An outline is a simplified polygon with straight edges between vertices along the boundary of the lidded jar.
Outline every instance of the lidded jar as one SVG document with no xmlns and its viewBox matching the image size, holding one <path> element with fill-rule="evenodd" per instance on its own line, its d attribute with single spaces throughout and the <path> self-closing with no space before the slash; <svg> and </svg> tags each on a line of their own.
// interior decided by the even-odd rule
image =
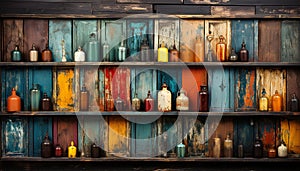
<svg viewBox="0 0 300 171">
<path fill-rule="evenodd" d="M 260 98 L 259 99 L 259 111 L 268 111 L 269 104 L 269 100 L 267 96 L 266 95 L 266 91 L 264 87 L 262 90 L 262 91 L 261 95 L 262 94 Z"/>
<path fill-rule="evenodd" d="M 242 46 L 239 52 L 240 61 L 243 62 L 247 62 L 249 58 L 249 53 L 247 49 L 246 50 L 246 46 L 245 42 L 242 42 L 241 46 Z"/>
<path fill-rule="evenodd" d="M 226 58 L 227 46 L 224 40 L 225 40 L 225 37 L 222 35 L 219 36 L 219 41 L 216 46 L 216 51 L 217 61 L 221 61 L 222 62 L 226 61 Z"/>
<path fill-rule="evenodd" d="M 85 60 L 85 53 L 80 46 L 79 46 L 77 50 L 74 54 L 74 61 L 77 62 L 84 62 Z"/>
<path fill-rule="evenodd" d="M 209 110 L 208 107 L 208 90 L 206 85 L 202 85 L 201 84 L 198 98 L 198 102 L 199 112 L 207 112 Z"/>
<path fill-rule="evenodd" d="M 51 110 L 51 100 L 48 96 L 47 93 L 44 92 L 43 95 L 43 97 L 41 101 L 42 110 L 44 111 L 48 111 Z"/>
<path fill-rule="evenodd" d="M 162 42 L 160 47 L 158 49 L 158 62 L 168 62 L 168 50 L 165 46 L 165 44 L 166 43 Z"/>
<path fill-rule="evenodd" d="M 174 48 L 170 49 L 170 54 L 169 59 L 170 57 L 170 62 L 178 62 L 179 56 L 179 52 L 176 47 L 175 40 L 174 41 L 173 47 Z"/>
<path fill-rule="evenodd" d="M 21 110 L 21 99 L 16 93 L 16 92 L 15 88 L 12 88 L 11 94 L 12 95 L 8 97 L 7 100 L 7 112 L 16 112 Z"/>
<path fill-rule="evenodd" d="M 31 111 L 38 111 L 39 109 L 41 98 L 41 93 L 39 87 L 39 85 L 37 84 L 33 84 L 33 86 L 31 90 L 30 91 L 30 97 Z"/>
<path fill-rule="evenodd" d="M 150 90 L 148 90 L 147 96 L 144 100 L 145 111 L 147 112 L 148 111 L 153 111 L 154 109 L 154 100 L 151 94 Z"/>
<path fill-rule="evenodd" d="M 44 62 L 51 62 L 52 60 L 52 53 L 49 48 L 48 44 L 47 42 L 46 47 L 42 52 L 41 61 Z"/>
<path fill-rule="evenodd" d="M 185 90 L 181 88 L 180 91 L 177 92 L 176 105 L 176 110 L 180 110 L 178 111 L 185 110 L 189 110 L 189 97 L 188 99 L 187 94 Z"/>
<path fill-rule="evenodd" d="M 29 52 L 29 60 L 30 62 L 34 62 L 38 61 L 38 50 L 37 52 L 34 42 L 32 45 L 32 48 Z"/>
<path fill-rule="evenodd" d="M 16 62 L 18 62 L 22 60 L 22 55 L 19 49 L 19 46 L 17 45 L 15 45 L 15 47 L 13 51 L 11 51 L 11 61 Z"/>
<path fill-rule="evenodd" d="M 158 100 L 157 99 L 158 103 L 158 111 L 166 112 L 171 111 L 172 107 L 171 109 L 171 93 L 167 88 L 167 84 L 165 83 L 163 83 L 162 88 L 158 93 L 158 98 L 157 96 Z"/>
<path fill-rule="evenodd" d="M 230 55 L 228 60 L 233 62 L 238 61 L 238 56 L 235 52 L 234 48 L 232 48 L 231 51 Z"/>
<path fill-rule="evenodd" d="M 89 62 L 98 62 L 100 57 L 100 44 L 98 40 L 97 42 L 96 35 L 95 33 L 91 33 L 90 35 L 90 39 L 88 43 L 87 42 L 87 47 L 85 48 L 86 50 L 86 61 Z"/>
<path fill-rule="evenodd" d="M 255 155 L 252 157 L 259 158 L 263 157 L 263 145 L 262 141 L 259 137 L 258 134 L 255 139 L 254 146 L 254 153 L 253 155 Z"/>
<path fill-rule="evenodd" d="M 294 94 L 293 92 L 292 97 L 290 101 L 290 111 L 295 112 L 299 111 L 298 97 L 297 99 L 295 92 Z"/>
<path fill-rule="evenodd" d="M 132 105 L 132 110 L 137 111 L 139 111 L 141 108 L 141 98 L 140 100 L 137 96 L 137 93 L 135 93 L 134 98 L 132 99 L 132 103 L 131 107 Z"/>
<path fill-rule="evenodd" d="M 41 157 L 48 158 L 52 156 L 52 144 L 50 140 L 49 141 L 48 133 L 46 133 L 46 135 L 41 145 Z"/>
<path fill-rule="evenodd" d="M 143 39 L 140 49 L 140 59 L 141 61 L 146 62 L 153 61 L 151 60 L 150 51 L 150 47 L 149 47 L 147 39 Z"/>
<path fill-rule="evenodd" d="M 278 90 L 275 90 L 275 93 L 272 97 L 272 110 L 276 112 L 278 112 L 282 110 L 282 98 L 278 92 Z"/>
</svg>

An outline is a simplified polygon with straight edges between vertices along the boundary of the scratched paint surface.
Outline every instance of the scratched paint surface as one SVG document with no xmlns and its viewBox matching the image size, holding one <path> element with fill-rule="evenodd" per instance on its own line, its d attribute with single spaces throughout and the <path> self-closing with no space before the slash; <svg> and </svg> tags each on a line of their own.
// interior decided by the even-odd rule
<svg viewBox="0 0 300 171">
<path fill-rule="evenodd" d="M 249 117 L 246 118 L 242 117 L 240 117 L 242 118 L 234 119 L 234 134 L 233 138 L 234 148 L 234 155 L 237 156 L 238 156 L 238 147 L 239 145 L 243 145 L 244 156 L 247 157 L 253 157 L 253 146 L 255 139 L 254 141 L 255 136 L 254 131 L 254 119 Z"/>
<path fill-rule="evenodd" d="M 287 20 L 281 22 L 281 61 L 284 62 L 300 62 L 300 40 L 299 42 L 300 36 L 300 23 L 299 21 Z"/>
<path fill-rule="evenodd" d="M 288 120 L 286 119 L 281 122 L 281 134 L 284 142 L 285 142 L 288 149 L 288 153 L 297 154 L 299 154 L 300 152 L 300 120 L 298 119 L 292 120 Z"/>
</svg>

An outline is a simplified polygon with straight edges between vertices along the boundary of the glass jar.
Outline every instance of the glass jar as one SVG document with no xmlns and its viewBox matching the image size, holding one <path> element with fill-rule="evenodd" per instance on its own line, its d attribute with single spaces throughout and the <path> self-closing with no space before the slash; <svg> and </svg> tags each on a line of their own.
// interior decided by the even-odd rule
<svg viewBox="0 0 300 171">
<path fill-rule="evenodd" d="M 181 143 L 177 145 L 177 156 L 178 158 L 182 158 L 185 157 L 185 145 L 182 143 Z"/>
<path fill-rule="evenodd" d="M 17 94 L 15 88 L 12 88 L 11 94 L 12 95 L 8 97 L 7 100 L 7 112 L 16 112 L 21 111 L 21 99 Z"/>
<path fill-rule="evenodd" d="M 224 157 L 233 157 L 233 142 L 230 138 L 230 137 L 229 133 L 226 137 L 226 139 L 224 141 Z"/>
<path fill-rule="evenodd" d="M 160 47 L 158 49 L 158 62 L 168 62 L 168 50 L 165 46 L 165 44 L 166 43 L 162 42 Z"/>
<path fill-rule="evenodd" d="M 246 50 L 246 46 L 245 42 L 242 42 L 241 46 L 242 46 L 239 52 L 240 61 L 243 62 L 247 62 L 249 59 L 249 54 L 247 48 Z"/>
<path fill-rule="evenodd" d="M 209 111 L 208 106 L 208 90 L 206 85 L 202 85 L 201 87 L 200 85 L 200 90 L 199 94 L 198 99 L 199 112 L 207 112 Z"/>
<path fill-rule="evenodd" d="M 195 55 L 194 58 L 195 62 L 204 62 L 204 58 L 205 54 L 204 49 L 204 41 L 201 40 L 201 36 L 199 35 L 200 36 L 196 36 L 195 50 L 193 51 L 195 52 L 194 55 Z"/>
<path fill-rule="evenodd" d="M 42 110 L 45 111 L 50 111 L 51 109 L 51 100 L 47 95 L 47 93 L 45 93 L 44 92 L 43 97 L 41 101 Z"/>
<path fill-rule="evenodd" d="M 282 110 L 282 98 L 280 94 L 279 95 L 278 90 L 275 90 L 275 93 L 272 97 L 272 109 L 274 112 L 278 112 Z"/>
<path fill-rule="evenodd" d="M 163 83 L 162 88 L 163 89 L 158 92 L 158 111 L 166 112 L 171 111 L 172 107 L 171 109 L 171 93 L 167 88 L 167 84 L 165 83 Z"/>
<path fill-rule="evenodd" d="M 48 43 L 47 42 L 46 47 L 42 52 L 41 61 L 44 62 L 51 62 L 52 60 L 52 52 L 50 51 Z"/>
<path fill-rule="evenodd" d="M 137 96 L 137 93 L 135 93 L 135 95 L 133 99 L 132 100 L 132 110 L 137 111 L 139 111 L 141 108 L 141 98 L 140 100 Z"/>
<path fill-rule="evenodd" d="M 170 60 L 168 61 L 173 62 L 178 62 L 179 58 L 179 52 L 176 47 L 175 40 L 173 46 L 173 47 L 170 51 L 170 58 L 169 56 Z"/>
<path fill-rule="evenodd" d="M 86 51 L 86 61 L 89 62 L 96 62 L 100 61 L 100 45 L 99 41 L 97 41 L 96 35 L 95 33 L 91 33 L 89 38 L 90 38 L 89 42 L 87 44 L 86 49 L 85 47 Z"/>
<path fill-rule="evenodd" d="M 41 145 L 41 157 L 46 158 L 48 158 L 52 156 L 52 144 L 49 139 L 48 134 L 49 133 L 47 133 Z"/>
<path fill-rule="evenodd" d="M 259 158 L 263 157 L 263 144 L 259 137 L 258 138 L 258 134 L 255 139 L 254 148 L 254 152 L 253 156 L 254 155 L 253 157 L 255 158 Z"/>
<path fill-rule="evenodd" d="M 33 84 L 33 88 L 30 91 L 30 97 L 31 111 L 38 111 L 40 106 L 41 97 L 41 93 L 39 87 L 39 85 L 37 84 Z"/>
<path fill-rule="evenodd" d="M 149 47 L 147 39 L 143 39 L 140 49 L 140 59 L 141 61 L 146 62 L 153 61 L 151 60 L 150 51 L 150 47 Z"/>
<path fill-rule="evenodd" d="M 154 109 L 154 100 L 151 94 L 150 90 L 148 90 L 147 96 L 144 100 L 145 109 L 146 113 L 148 111 L 153 111 Z"/>
<path fill-rule="evenodd" d="M 259 111 L 265 112 L 263 111 L 268 111 L 269 104 L 269 100 L 267 96 L 266 97 L 266 92 L 264 87 L 262 90 L 262 91 L 261 95 L 262 94 L 260 98 L 259 99 Z"/>
<path fill-rule="evenodd" d="M 80 93 L 80 110 L 83 111 L 88 111 L 89 103 L 89 94 L 87 90 L 85 85 L 83 85 L 81 90 Z"/>
<path fill-rule="evenodd" d="M 15 47 L 13 51 L 11 51 L 11 61 L 16 62 L 18 62 L 22 60 L 22 54 L 19 49 L 19 46 L 17 45 L 15 45 Z"/>
<path fill-rule="evenodd" d="M 32 48 L 29 52 L 29 61 L 32 62 L 37 62 L 38 60 L 38 50 L 37 52 L 34 42 L 32 45 Z"/>
<path fill-rule="evenodd" d="M 235 52 L 234 48 L 232 48 L 231 51 L 230 55 L 228 60 L 232 62 L 234 62 L 238 61 L 238 56 Z"/>
<path fill-rule="evenodd" d="M 294 94 L 293 92 L 292 97 L 290 101 L 290 110 L 293 112 L 298 112 L 299 110 L 298 97 L 297 99 L 295 92 Z"/>
<path fill-rule="evenodd" d="M 74 54 L 74 61 L 77 62 L 84 62 L 85 60 L 85 53 L 80 46 L 79 46 L 77 50 Z"/>
<path fill-rule="evenodd" d="M 226 58 L 227 46 L 225 42 L 224 43 L 225 37 L 222 35 L 219 36 L 219 41 L 216 46 L 216 53 L 217 61 L 225 62 L 226 60 Z"/>
<path fill-rule="evenodd" d="M 185 110 L 189 110 L 189 97 L 188 99 L 186 91 L 181 88 L 180 91 L 177 92 L 176 105 L 176 110 L 180 111 Z"/>
</svg>

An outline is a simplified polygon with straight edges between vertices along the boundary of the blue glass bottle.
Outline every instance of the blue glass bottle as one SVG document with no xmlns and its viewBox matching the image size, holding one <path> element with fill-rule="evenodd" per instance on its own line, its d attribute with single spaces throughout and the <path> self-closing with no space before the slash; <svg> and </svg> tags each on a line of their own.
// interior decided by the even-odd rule
<svg viewBox="0 0 300 171">
<path fill-rule="evenodd" d="M 13 51 L 11 53 L 11 61 L 16 62 L 17 62 L 21 61 L 22 57 L 22 55 L 20 51 L 19 50 L 19 46 L 17 45 L 15 45 L 15 47 Z"/>
<path fill-rule="evenodd" d="M 39 109 L 39 107 L 41 99 L 41 95 L 40 91 L 39 86 L 38 84 L 33 84 L 33 88 L 30 91 L 30 97 L 31 111 L 38 111 Z"/>
</svg>

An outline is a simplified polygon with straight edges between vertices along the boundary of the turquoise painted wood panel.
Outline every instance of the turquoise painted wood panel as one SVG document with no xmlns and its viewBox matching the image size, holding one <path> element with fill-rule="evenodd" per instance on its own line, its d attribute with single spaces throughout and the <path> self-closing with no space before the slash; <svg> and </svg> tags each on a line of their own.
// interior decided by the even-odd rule
<svg viewBox="0 0 300 171">
<path fill-rule="evenodd" d="M 107 42 L 109 46 L 110 50 L 109 52 L 110 58 L 109 62 L 110 61 L 116 61 L 116 53 L 117 49 L 121 42 L 122 38 L 122 37 L 126 38 L 126 21 L 124 20 L 102 20 L 101 23 L 101 44 L 102 46 L 104 42 Z"/>
<path fill-rule="evenodd" d="M 2 141 L 2 147 L 3 153 L 2 151 L 2 156 L 28 156 L 28 122 L 26 118 L 14 117 L 9 117 L 2 120 L 2 136 L 3 134 Z"/>
<path fill-rule="evenodd" d="M 52 19 L 50 20 L 49 21 L 49 48 L 52 52 L 53 61 L 56 62 L 61 62 L 62 56 L 62 40 L 64 40 L 65 44 L 65 50 L 67 61 L 72 61 L 73 52 L 72 47 L 72 20 L 64 20 L 56 19 Z"/>
<path fill-rule="evenodd" d="M 300 62 L 300 22 L 296 20 L 286 20 L 281 22 L 281 61 L 284 62 Z"/>
<path fill-rule="evenodd" d="M 100 111 L 104 111 L 105 103 L 105 90 L 104 86 L 105 80 L 104 70 L 100 68 L 98 70 L 98 93 L 99 97 L 98 95 L 99 100 L 98 98 L 99 109 Z"/>
<path fill-rule="evenodd" d="M 235 94 L 234 92 L 235 99 L 234 97 L 235 102 L 234 103 L 235 107 L 235 111 L 244 111 L 251 110 L 255 111 L 257 108 L 256 89 L 256 70 L 254 69 L 243 69 L 239 68 L 235 69 Z"/>
<path fill-rule="evenodd" d="M 166 138 L 163 145 L 165 149 L 166 147 L 166 151 L 168 154 L 172 154 L 176 153 L 176 146 L 182 142 L 182 120 L 179 120 L 178 122 L 178 118 L 173 116 L 171 117 L 163 117 L 163 134 L 167 135 L 166 136 Z"/>
<path fill-rule="evenodd" d="M 141 60 L 139 54 L 141 45 L 143 40 L 146 39 L 151 50 L 152 48 L 153 50 L 153 20 L 149 19 L 145 19 L 141 20 L 127 20 L 127 39 L 128 55 L 132 61 L 139 61 Z"/>
<path fill-rule="evenodd" d="M 258 31 L 258 21 L 256 20 L 232 20 L 231 23 L 231 44 L 232 48 L 234 48 L 236 52 L 239 52 L 240 51 L 242 42 L 244 41 L 246 45 L 246 49 L 248 50 L 249 54 L 249 61 L 257 61 L 258 59 L 258 50 L 256 44 L 257 44 L 258 36 L 257 29 Z"/>
<path fill-rule="evenodd" d="M 247 118 L 249 117 L 245 118 L 241 118 L 235 119 L 234 124 L 234 134 L 233 138 L 234 148 L 234 156 L 238 156 L 238 145 L 243 145 L 244 157 L 253 157 L 253 147 L 255 138 L 254 129 L 254 119 L 252 118 Z"/>
<path fill-rule="evenodd" d="M 83 50 L 85 53 L 87 50 L 86 44 L 90 41 L 90 34 L 95 33 L 98 41 L 100 38 L 100 31 L 97 27 L 101 24 L 98 24 L 98 20 L 73 20 L 73 52 L 72 56 L 74 61 L 74 53 L 78 48 L 79 46 L 84 49 Z M 95 57 L 97 60 L 93 60 L 93 61 L 97 61 L 99 59 L 99 57 Z"/>
<path fill-rule="evenodd" d="M 47 134 L 48 134 L 50 141 L 53 142 L 52 129 L 52 117 L 36 117 L 32 118 L 29 118 L 29 145 L 28 143 L 29 156 L 38 157 L 42 156 L 41 155 L 41 145 L 46 135 Z"/>
<path fill-rule="evenodd" d="M 233 111 L 234 109 L 234 80 L 234 74 L 233 70 L 228 68 L 221 69 L 217 68 L 219 69 L 209 69 L 208 72 L 208 91 L 210 95 L 209 97 L 210 111 L 221 111 L 219 112 Z"/>
</svg>

